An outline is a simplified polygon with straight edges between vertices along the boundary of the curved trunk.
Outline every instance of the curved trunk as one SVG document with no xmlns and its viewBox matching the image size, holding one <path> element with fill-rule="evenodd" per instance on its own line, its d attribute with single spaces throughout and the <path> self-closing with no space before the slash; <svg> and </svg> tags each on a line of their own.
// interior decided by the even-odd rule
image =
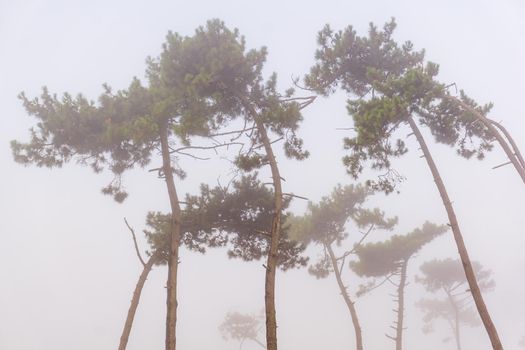
<svg viewBox="0 0 525 350">
<path fill-rule="evenodd" d="M 396 332 L 396 350 L 402 350 L 403 339 L 404 321 L 404 292 L 406 284 L 407 275 L 408 259 L 404 259 L 401 266 L 400 276 L 400 280 L 398 288 L 398 307 L 397 311 Z"/>
<path fill-rule="evenodd" d="M 166 350 L 176 350 L 176 332 L 177 310 L 177 277 L 179 258 L 179 248 L 181 236 L 181 210 L 174 181 L 168 139 L 168 121 L 166 120 L 160 127 L 160 139 L 163 164 L 163 173 L 167 187 L 171 210 L 170 254 L 168 260 L 167 298 L 166 332 L 165 347 Z"/>
<path fill-rule="evenodd" d="M 523 169 L 525 169 L 525 161 L 523 157 L 519 148 L 515 142 L 513 138 L 505 127 L 501 124 L 493 120 L 487 118 L 491 123 L 501 130 L 501 131 L 504 135 L 513 149 L 514 153 L 517 158 Z"/>
<path fill-rule="evenodd" d="M 143 270 L 136 285 L 128 312 L 123 331 L 121 336 L 119 345 L 118 350 L 125 350 L 128 342 L 134 319 L 141 295 L 145 282 L 153 266 L 157 260 L 157 255 L 153 254 L 143 266 Z"/>
<path fill-rule="evenodd" d="M 448 98 L 460 104 L 464 108 L 475 115 L 478 120 L 489 130 L 492 136 L 494 136 L 502 148 L 520 176 L 523 182 L 525 183 L 525 170 L 523 160 L 516 145 L 508 132 L 500 125 L 498 126 L 507 137 L 513 146 L 515 153 L 511 150 L 508 144 L 505 140 L 501 135 L 494 125 L 498 125 L 497 123 L 489 119 L 479 112 L 456 97 L 448 96 Z"/>
<path fill-rule="evenodd" d="M 351 315 L 352 320 L 354 328 L 356 343 L 356 350 L 363 350 L 363 346 L 362 333 L 359 321 L 355 307 L 354 303 L 351 299 L 342 280 L 336 257 L 330 244 L 324 244 L 329 254 L 332 265 L 337 282 L 342 296 L 346 304 Z"/>
<path fill-rule="evenodd" d="M 469 286 L 479 314 L 481 318 L 494 350 L 502 350 L 503 348 L 496 329 L 486 306 L 477 281 L 463 238 L 453 207 L 436 165 L 422 135 L 415 121 L 409 116 L 407 120 L 417 139 L 434 179 L 447 213 L 449 221 L 465 273 Z"/>
</svg>

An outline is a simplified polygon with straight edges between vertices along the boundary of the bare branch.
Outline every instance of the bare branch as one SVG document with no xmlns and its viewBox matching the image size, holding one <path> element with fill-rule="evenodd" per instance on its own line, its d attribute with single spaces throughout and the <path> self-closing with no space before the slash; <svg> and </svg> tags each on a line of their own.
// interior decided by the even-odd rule
<svg viewBox="0 0 525 350">
<path fill-rule="evenodd" d="M 126 225 L 130 231 L 131 232 L 137 256 L 144 268 L 145 266 L 146 268 L 146 264 L 141 255 L 136 238 L 136 236 L 134 230 L 129 224 L 126 218 L 124 216 L 124 221 Z"/>
<path fill-rule="evenodd" d="M 287 196 L 294 197 L 305 200 L 310 200 L 307 198 L 302 196 L 296 195 L 292 193 L 283 193 L 283 195 Z"/>
<path fill-rule="evenodd" d="M 237 142 L 228 142 L 226 143 L 220 143 L 215 145 L 209 146 L 186 146 L 175 149 L 171 149 L 170 153 L 181 153 L 181 151 L 190 149 L 195 150 L 212 150 L 216 151 L 217 148 L 224 147 L 228 147 L 234 145 L 244 145 L 243 143 Z"/>
<path fill-rule="evenodd" d="M 496 169 L 507 165 L 512 164 L 512 161 L 509 161 L 504 163 L 494 166 L 493 168 L 492 166 L 492 169 Z"/>
<path fill-rule="evenodd" d="M 181 155 L 187 156 L 198 160 L 210 160 L 210 157 L 202 157 L 196 156 L 192 154 L 180 151 L 176 152 Z"/>
</svg>

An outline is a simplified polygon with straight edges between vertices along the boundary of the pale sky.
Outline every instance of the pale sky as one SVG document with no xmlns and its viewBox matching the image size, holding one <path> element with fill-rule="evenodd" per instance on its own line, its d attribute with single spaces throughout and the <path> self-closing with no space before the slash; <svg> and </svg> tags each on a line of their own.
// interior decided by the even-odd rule
<svg viewBox="0 0 525 350">
<path fill-rule="evenodd" d="M 520 1 L 414 1 L 240 1 L 118 1 L 0 0 L 0 163 L 3 170 L 0 185 L 0 350 L 69 350 L 116 349 L 140 266 L 122 219 L 124 215 L 140 233 L 148 210 L 168 210 L 168 199 L 163 182 L 141 168 L 124 177 L 131 196 L 121 205 L 99 192 L 111 177 L 73 163 L 61 169 L 41 169 L 14 164 L 9 146 L 10 139 L 28 140 L 28 128 L 33 125 L 16 96 L 21 90 L 34 97 L 45 84 L 52 92 L 81 92 L 96 100 L 104 81 L 116 88 L 125 88 L 133 76 L 143 77 L 146 56 L 157 56 L 168 29 L 189 36 L 196 27 L 215 17 L 224 20 L 228 26 L 239 28 L 250 48 L 268 47 L 267 73 L 277 71 L 282 88 L 291 86 L 291 78 L 304 75 L 312 64 L 317 32 L 327 23 L 337 30 L 352 24 L 361 35 L 365 35 L 369 21 L 381 25 L 394 16 L 399 26 L 395 36 L 400 41 L 411 39 L 417 48 L 426 48 L 428 59 L 441 65 L 441 81 L 454 82 L 481 103 L 494 102 L 492 117 L 510 129 L 521 149 L 525 151 L 525 114 L 522 110 L 525 54 L 525 4 Z M 453 200 L 471 257 L 493 270 L 497 288 L 485 297 L 506 349 L 514 349 L 525 332 L 525 284 L 521 278 L 524 267 L 525 187 L 511 166 L 491 170 L 506 159 L 498 146 L 483 162 L 458 159 L 452 149 L 429 142 Z M 224 250 L 214 250 L 205 255 L 183 252 L 180 265 L 178 343 L 180 350 L 238 349 L 238 343 L 223 341 L 217 328 L 228 311 L 257 312 L 263 307 L 264 273 L 261 262 L 249 263 L 227 259 Z M 332 277 L 318 282 L 305 269 L 278 274 L 277 291 L 278 336 L 281 350 L 346 349 L 353 347 L 352 323 Z M 353 183 L 341 164 L 343 131 L 335 129 L 352 125 L 346 113 L 344 96 L 339 94 L 327 99 L 320 98 L 305 111 L 305 121 L 300 131 L 312 156 L 302 163 L 287 160 L 279 153 L 286 192 L 293 192 L 317 201 L 338 183 Z M 399 196 L 377 196 L 369 203 L 399 217 L 398 233 L 405 233 L 427 220 L 445 224 L 446 215 L 425 162 L 415 147 L 394 166 L 407 177 Z M 166 268 L 156 268 L 147 282 L 130 339 L 129 350 L 162 349 L 164 343 L 165 287 Z M 413 304 L 423 293 L 412 279 L 421 262 L 438 257 L 457 257 L 450 232 L 423 250 L 411 264 L 411 283 L 407 288 L 408 309 L 405 349 L 453 349 L 454 343 L 440 343 L 444 333 L 421 334 L 421 316 Z M 365 341 L 369 349 L 393 349 L 393 343 L 384 336 L 394 318 L 388 286 L 356 302 L 362 321 Z M 182 159 L 189 178 L 179 183 L 179 193 L 195 193 L 201 182 L 213 184 L 228 177 L 228 167 L 218 161 L 204 162 Z M 489 342 L 482 328 L 466 330 L 465 348 L 489 350 Z M 348 270 L 345 275 L 352 292 L 359 281 Z M 292 209 L 300 215 L 306 203 L 297 201 Z M 313 246 L 309 251 L 314 259 L 318 251 Z M 376 239 L 388 238 L 388 234 L 379 233 Z M 256 345 L 246 344 L 245 350 L 256 349 Z"/>
</svg>

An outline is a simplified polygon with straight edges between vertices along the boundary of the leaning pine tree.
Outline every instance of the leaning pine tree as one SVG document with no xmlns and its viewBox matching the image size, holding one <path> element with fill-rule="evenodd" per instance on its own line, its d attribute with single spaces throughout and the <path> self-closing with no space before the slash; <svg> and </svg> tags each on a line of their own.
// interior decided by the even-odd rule
<svg viewBox="0 0 525 350">
<path fill-rule="evenodd" d="M 367 162 L 371 162 L 373 170 L 387 170 L 387 174 L 392 174 L 391 159 L 405 154 L 408 150 L 403 139 L 392 140 L 397 130 L 404 125 L 408 126 L 415 137 L 431 172 L 444 205 L 467 279 L 477 308 L 494 349 L 499 350 L 503 348 L 496 329 L 482 296 L 453 206 L 435 162 L 419 127 L 423 125 L 429 128 L 436 141 L 457 148 L 458 154 L 466 158 L 475 156 L 480 159 L 484 158 L 484 153 L 492 148 L 493 136 L 488 128 L 473 116 L 471 109 L 484 116 L 491 106 L 480 107 L 463 93 L 461 97 L 461 102 L 471 108 L 458 108 L 458 104 L 450 99 L 446 86 L 437 82 L 438 66 L 432 63 L 424 64 L 424 52 L 415 52 L 411 43 L 407 42 L 400 47 L 392 38 L 395 22 L 386 23 L 382 32 L 372 25 L 368 37 L 359 37 L 351 27 L 339 32 L 334 32 L 327 26 L 319 33 L 318 42 L 320 47 L 316 54 L 317 62 L 305 80 L 308 87 L 326 96 L 339 86 L 350 94 L 348 109 L 353 118 L 357 136 L 345 139 L 345 147 L 351 153 L 343 159 L 350 173 L 355 179 L 361 174 Z M 394 190 L 396 177 L 383 176 L 375 185 L 387 192 Z"/>
</svg>

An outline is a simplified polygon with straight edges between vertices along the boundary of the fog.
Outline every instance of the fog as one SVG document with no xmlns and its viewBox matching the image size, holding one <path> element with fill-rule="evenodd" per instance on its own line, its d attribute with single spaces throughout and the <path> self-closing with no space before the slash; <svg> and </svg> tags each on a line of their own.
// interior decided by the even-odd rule
<svg viewBox="0 0 525 350">
<path fill-rule="evenodd" d="M 370 21 L 380 26 L 394 16 L 398 25 L 394 37 L 399 43 L 410 39 L 417 49 L 426 49 L 426 59 L 440 64 L 439 81 L 456 84 L 479 103 L 495 103 L 489 115 L 509 128 L 520 148 L 525 151 L 525 127 L 522 110 L 525 52 L 525 4 L 518 1 L 454 1 L 426 2 L 410 0 L 390 1 L 225 1 L 197 0 L 190 2 L 166 1 L 0 1 L 0 162 L 2 171 L 0 191 L 0 350 L 84 350 L 117 348 L 132 294 L 141 269 L 124 216 L 135 229 L 141 250 L 149 249 L 142 233 L 148 211 L 170 212 L 164 181 L 151 172 L 139 168 L 126 173 L 123 180 L 130 195 L 121 205 L 100 192 L 113 176 L 107 172 L 96 174 L 89 168 L 72 162 L 56 170 L 14 163 L 9 144 L 12 139 L 27 141 L 35 118 L 29 117 L 17 95 L 24 90 L 29 97 L 37 96 L 45 84 L 51 92 L 82 93 L 95 101 L 106 82 L 116 90 L 126 88 L 134 76 L 144 79 L 146 57 L 159 55 L 168 30 L 189 36 L 210 18 L 218 18 L 245 36 L 247 48 L 268 47 L 264 76 L 277 72 L 281 90 L 293 85 L 292 78 L 305 76 L 313 64 L 317 33 L 327 23 L 338 30 L 352 24 L 359 35 L 366 35 Z M 525 267 L 525 187 L 512 165 L 491 169 L 508 159 L 497 144 L 484 161 L 460 159 L 451 148 L 435 143 L 426 129 L 424 132 L 455 207 L 471 258 L 492 271 L 495 289 L 483 294 L 505 349 L 518 349 L 525 332 L 525 284 L 521 275 Z M 239 349 L 239 341 L 223 339 L 219 327 L 228 312 L 259 313 L 264 309 L 264 261 L 247 262 L 228 258 L 225 248 L 210 249 L 203 255 L 181 248 L 178 284 L 177 348 L 182 349 Z M 277 272 L 276 299 L 279 349 L 354 349 L 352 321 L 333 277 L 317 280 L 305 268 Z M 356 184 L 343 167 L 343 140 L 352 124 L 345 105 L 346 96 L 340 92 L 328 97 L 320 97 L 303 112 L 304 120 L 298 132 L 311 156 L 302 162 L 286 159 L 281 147 L 276 147 L 284 190 L 317 202 L 338 184 Z M 392 165 L 407 178 L 399 187 L 400 194 L 374 195 L 365 206 L 381 208 L 389 216 L 397 216 L 400 222 L 391 233 L 377 231 L 370 241 L 386 240 L 393 233 L 404 234 L 428 221 L 446 225 L 448 219 L 432 177 L 413 140 L 407 140 L 410 151 Z M 455 349 L 454 341 L 442 342 L 450 333 L 445 322 L 437 322 L 434 333 L 422 332 L 422 312 L 414 304 L 428 293 L 414 280 L 423 261 L 458 256 L 450 230 L 419 251 L 409 264 L 404 339 L 404 349 Z M 164 345 L 166 308 L 166 266 L 156 266 L 146 282 L 127 349 L 162 349 Z M 385 336 L 395 317 L 392 296 L 396 287 L 387 284 L 356 300 L 366 349 L 394 349 L 394 343 Z M 231 165 L 217 157 L 205 162 L 187 157 L 179 159 L 189 177 L 176 181 L 179 194 L 197 194 L 200 184 L 226 183 L 231 176 Z M 463 349 L 492 349 L 483 326 L 463 329 Z M 362 280 L 345 267 L 344 277 L 353 296 Z M 296 197 L 289 209 L 299 216 L 305 212 L 308 202 Z M 349 226 L 350 237 L 339 250 L 351 249 L 357 228 Z M 313 263 L 322 250 L 313 244 L 306 251 Z M 260 345 L 246 340 L 243 350 L 257 349 Z M 146 169 L 161 167 L 161 158 L 155 158 Z M 270 173 L 261 170 L 260 179 L 271 182 Z M 377 174 L 366 171 L 363 180 Z M 264 328 L 258 338 L 264 339 Z"/>
</svg>

